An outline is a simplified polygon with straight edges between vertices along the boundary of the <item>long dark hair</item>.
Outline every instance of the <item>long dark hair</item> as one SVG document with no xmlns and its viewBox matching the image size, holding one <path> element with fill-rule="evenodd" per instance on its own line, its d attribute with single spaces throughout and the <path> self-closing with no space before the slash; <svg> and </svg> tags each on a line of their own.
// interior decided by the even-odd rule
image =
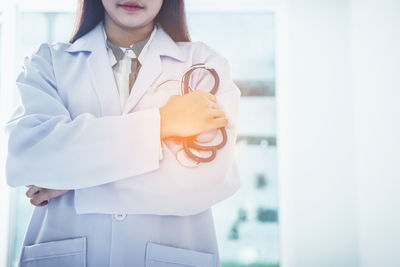
<svg viewBox="0 0 400 267">
<path fill-rule="evenodd" d="M 184 0 L 164 0 L 161 8 L 155 19 L 154 23 L 160 23 L 161 26 L 175 42 L 184 41 L 190 41 L 186 20 L 184 4 Z M 105 10 L 101 0 L 80 0 L 79 8 L 76 15 L 74 31 L 69 42 L 72 43 L 93 29 L 100 21 L 104 19 L 104 14 Z"/>
</svg>

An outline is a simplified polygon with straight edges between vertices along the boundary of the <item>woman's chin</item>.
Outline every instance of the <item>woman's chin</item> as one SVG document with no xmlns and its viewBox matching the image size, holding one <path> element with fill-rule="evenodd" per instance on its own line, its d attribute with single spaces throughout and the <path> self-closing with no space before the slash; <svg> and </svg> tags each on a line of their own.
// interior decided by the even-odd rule
<svg viewBox="0 0 400 267">
<path fill-rule="evenodd" d="M 138 18 L 133 18 L 133 16 L 128 16 L 128 17 L 121 19 L 120 20 L 120 26 L 122 26 L 124 28 L 128 28 L 135 29 L 140 28 L 146 25 L 147 25 L 146 20 L 145 20 Z"/>
</svg>

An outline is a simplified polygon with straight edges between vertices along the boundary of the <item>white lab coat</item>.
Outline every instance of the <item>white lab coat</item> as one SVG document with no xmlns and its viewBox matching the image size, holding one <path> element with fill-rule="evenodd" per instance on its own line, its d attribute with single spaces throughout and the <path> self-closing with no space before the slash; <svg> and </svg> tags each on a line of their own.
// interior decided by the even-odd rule
<svg viewBox="0 0 400 267">
<path fill-rule="evenodd" d="M 8 153 L 6 161 L 7 182 L 11 186 L 21 186 L 31 184 L 41 187 L 59 189 L 74 189 L 57 199 L 50 200 L 49 205 L 35 209 L 24 244 L 21 260 L 23 266 L 165 266 L 186 266 L 217 266 L 219 261 L 211 210 L 211 206 L 235 193 L 240 185 L 234 152 L 236 136 L 240 91 L 231 80 L 227 60 L 202 42 L 174 42 L 160 27 L 148 49 L 145 60 L 123 111 L 120 107 L 118 91 L 109 62 L 100 22 L 95 28 L 72 44 L 68 43 L 44 44 L 30 57 L 25 58 L 24 70 L 18 75 L 17 84 L 20 101 L 5 128 L 8 139 Z M 186 69 L 195 63 L 208 63 L 213 65 L 220 77 L 220 87 L 216 95 L 218 104 L 224 111 L 229 121 L 226 127 L 228 142 L 217 154 L 215 161 L 200 164 L 197 168 L 186 168 L 179 164 L 174 153 L 182 146 L 170 140 L 163 142 L 163 159 L 159 161 L 160 129 L 160 116 L 158 108 L 164 105 L 170 96 L 179 93 L 179 83 L 170 82 L 157 87 L 162 82 L 169 79 L 179 79 Z M 213 79 L 199 74 L 193 76 L 192 83 L 193 87 L 206 90 L 212 88 Z"/>
</svg>

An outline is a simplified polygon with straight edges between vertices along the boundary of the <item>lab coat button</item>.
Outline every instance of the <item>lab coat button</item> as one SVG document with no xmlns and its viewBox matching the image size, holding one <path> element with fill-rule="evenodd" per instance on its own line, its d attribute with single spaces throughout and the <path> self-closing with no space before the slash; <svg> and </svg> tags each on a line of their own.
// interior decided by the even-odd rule
<svg viewBox="0 0 400 267">
<path fill-rule="evenodd" d="M 126 215 L 127 214 L 114 214 L 114 218 L 119 221 L 121 221 L 125 219 Z"/>
</svg>

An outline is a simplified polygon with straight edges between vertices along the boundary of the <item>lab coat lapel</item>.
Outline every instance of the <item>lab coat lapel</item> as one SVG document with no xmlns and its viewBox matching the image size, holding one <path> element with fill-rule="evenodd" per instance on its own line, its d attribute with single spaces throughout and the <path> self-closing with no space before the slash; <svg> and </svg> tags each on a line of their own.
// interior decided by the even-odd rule
<svg viewBox="0 0 400 267">
<path fill-rule="evenodd" d="M 120 102 L 118 90 L 113 73 L 112 69 L 110 65 L 108 55 L 106 50 L 104 44 L 100 43 L 96 49 L 92 52 L 87 61 L 88 69 L 93 83 L 101 103 L 102 115 L 120 115 L 121 113 Z"/>
<path fill-rule="evenodd" d="M 89 32 L 74 42 L 66 51 L 72 53 L 86 51 L 91 52 L 87 60 L 87 66 L 92 82 L 100 100 L 102 115 L 115 115 L 126 114 L 130 112 L 140 100 L 145 93 L 160 75 L 162 70 L 161 56 L 167 56 L 175 59 L 181 62 L 185 61 L 185 57 L 179 47 L 163 29 L 159 24 L 156 34 L 149 46 L 131 93 L 123 110 L 121 110 L 118 89 L 108 57 L 106 45 L 103 30 L 103 20 Z"/>
<path fill-rule="evenodd" d="M 161 56 L 167 56 L 175 59 L 178 61 L 183 62 L 185 58 L 177 44 L 171 38 L 162 28 L 159 24 L 158 28 L 154 37 L 148 47 L 148 50 L 143 61 L 144 61 L 133 86 L 132 91 L 127 101 L 123 111 L 123 115 L 129 113 L 135 106 L 160 75 L 162 72 L 162 65 Z"/>
<path fill-rule="evenodd" d="M 144 94 L 154 81 L 160 75 L 162 71 L 160 54 L 156 46 L 158 29 L 153 39 L 151 44 L 149 45 L 148 50 L 144 58 L 143 63 L 140 69 L 138 74 L 137 79 L 134 84 L 125 106 L 122 114 L 127 114 L 139 101 Z"/>
<path fill-rule="evenodd" d="M 102 112 L 102 116 L 111 115 L 120 115 L 121 113 L 120 103 L 118 90 L 108 56 L 102 27 L 103 26 L 101 21 L 95 28 L 74 42 L 66 51 L 69 52 L 90 51 L 91 52 L 87 59 L 87 67 L 91 80 L 100 102 Z"/>
</svg>

